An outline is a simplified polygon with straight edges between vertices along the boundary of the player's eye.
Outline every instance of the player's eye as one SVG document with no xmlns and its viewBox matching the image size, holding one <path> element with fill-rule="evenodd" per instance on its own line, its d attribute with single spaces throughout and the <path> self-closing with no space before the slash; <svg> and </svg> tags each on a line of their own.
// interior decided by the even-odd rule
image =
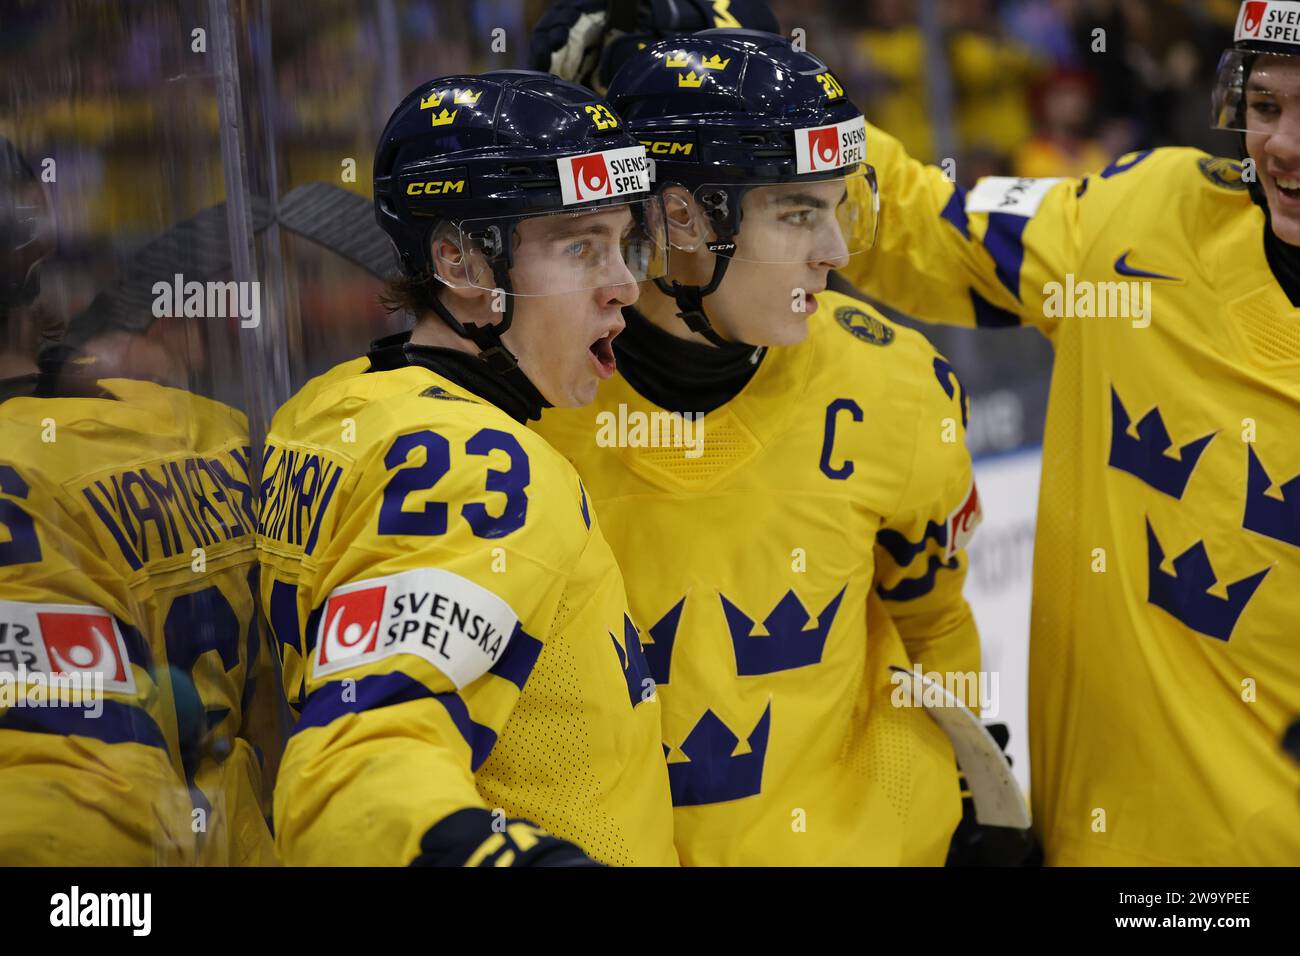
<svg viewBox="0 0 1300 956">
<path fill-rule="evenodd" d="M 1248 102 L 1248 106 L 1252 113 L 1261 118 L 1276 118 L 1280 113 L 1280 107 L 1274 100 L 1268 99 L 1257 99 Z"/>
<path fill-rule="evenodd" d="M 563 252 L 565 256 L 578 259 L 588 259 L 592 257 L 593 244 L 588 240 L 572 240 L 565 245 Z"/>
<path fill-rule="evenodd" d="M 804 210 L 799 210 L 783 214 L 780 218 L 782 222 L 792 226 L 801 227 L 811 225 L 814 221 L 815 215 L 813 210 L 806 209 Z"/>
</svg>

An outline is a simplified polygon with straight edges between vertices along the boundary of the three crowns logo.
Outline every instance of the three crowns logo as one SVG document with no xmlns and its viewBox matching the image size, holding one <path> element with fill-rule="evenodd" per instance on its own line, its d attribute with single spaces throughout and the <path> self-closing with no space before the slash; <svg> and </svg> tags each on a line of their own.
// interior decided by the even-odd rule
<svg viewBox="0 0 1300 956">
<path fill-rule="evenodd" d="M 1112 434 L 1108 465 L 1128 472 L 1152 487 L 1179 500 L 1203 452 L 1215 434 L 1210 433 L 1178 447 L 1176 459 L 1168 454 L 1173 444 L 1158 407 L 1154 407 L 1136 424 L 1137 439 L 1128 434 L 1131 418 L 1112 384 Z"/>
<path fill-rule="evenodd" d="M 723 58 L 718 54 L 700 58 L 693 63 L 689 54 L 681 50 L 670 53 L 663 61 L 666 69 L 677 69 L 686 68 L 687 72 L 678 74 L 677 85 L 682 88 L 700 88 L 709 70 L 724 70 L 730 64 L 730 58 Z"/>
<path fill-rule="evenodd" d="M 452 93 L 452 105 L 476 106 L 483 92 L 468 89 L 433 91 L 421 98 L 420 109 L 438 110 L 448 92 Z M 439 112 L 431 113 L 431 121 L 433 126 L 447 125 L 454 121 L 459 111 L 455 110 L 449 111 L 444 108 Z"/>
<path fill-rule="evenodd" d="M 1279 480 L 1276 491 L 1270 493 L 1274 483 L 1264 465 L 1252 447 L 1248 446 L 1248 477 L 1243 527 L 1247 529 L 1289 544 L 1300 546 L 1300 473 L 1283 483 Z"/>
<path fill-rule="evenodd" d="M 1186 550 L 1172 559 L 1174 573 L 1170 574 L 1161 569 L 1166 556 L 1148 517 L 1146 524 L 1148 544 L 1149 602 L 1166 611 L 1193 631 L 1227 642 L 1244 609 L 1271 568 L 1266 568 L 1225 586 L 1226 598 L 1217 597 L 1209 591 L 1219 581 L 1210 563 L 1204 540 L 1198 540 Z"/>
<path fill-rule="evenodd" d="M 673 806 L 689 806 L 726 802 L 758 794 L 762 788 L 762 775 L 770 734 L 772 705 L 770 701 L 747 737 L 748 753 L 735 754 L 740 739 L 716 714 L 707 709 L 682 743 L 680 749 L 688 760 L 668 763 L 668 772 Z M 665 744 L 666 757 L 671 752 Z"/>
<path fill-rule="evenodd" d="M 657 685 L 666 685 L 670 682 L 671 660 L 681 616 L 686 599 L 684 596 L 653 625 L 648 630 L 649 641 L 642 644 L 643 653 L 648 666 L 650 675 Z"/>
<path fill-rule="evenodd" d="M 719 594 L 734 648 L 738 676 L 762 675 L 820 663 L 828 634 L 845 592 L 843 588 L 820 612 L 816 626 L 808 628 L 809 614 L 792 590 L 788 591 L 763 621 L 764 634 L 756 634 L 754 622 L 724 596 Z"/>
</svg>

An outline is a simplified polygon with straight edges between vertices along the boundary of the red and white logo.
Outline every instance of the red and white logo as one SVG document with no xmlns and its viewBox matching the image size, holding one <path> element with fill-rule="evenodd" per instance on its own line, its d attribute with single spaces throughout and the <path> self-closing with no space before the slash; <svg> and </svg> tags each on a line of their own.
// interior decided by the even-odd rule
<svg viewBox="0 0 1300 956">
<path fill-rule="evenodd" d="M 643 146 L 635 146 L 557 159 L 562 199 L 564 205 L 649 191 L 648 164 Z"/>
<path fill-rule="evenodd" d="M 599 153 L 574 158 L 571 167 L 574 193 L 580 201 L 606 197 L 612 194 L 612 188 L 604 155 Z"/>
<path fill-rule="evenodd" d="M 25 669 L 29 674 L 64 675 L 82 681 L 93 676 L 105 691 L 135 694 L 136 686 L 124 639 L 115 618 L 105 609 L 84 605 L 31 603 L 0 600 L 0 672 L 17 674 Z"/>
<path fill-rule="evenodd" d="M 383 585 L 332 595 L 327 601 L 324 616 L 324 634 L 319 643 L 317 668 L 345 662 L 372 653 L 376 650 L 387 590 Z"/>
<path fill-rule="evenodd" d="M 1267 0 L 1248 0 L 1243 6 L 1243 12 L 1242 21 L 1238 32 L 1239 36 L 1258 36 L 1268 4 Z"/>
<path fill-rule="evenodd" d="M 320 623 L 312 676 L 316 678 L 401 655 L 412 655 L 425 660 L 460 688 L 483 676 L 501 659 L 519 621 L 507 602 L 491 591 L 460 575 L 439 568 L 417 568 L 339 587 L 328 596 Z"/>
<path fill-rule="evenodd" d="M 840 166 L 839 136 L 837 126 L 810 129 L 806 131 L 811 171 L 835 169 Z"/>
<path fill-rule="evenodd" d="M 800 129 L 795 132 L 796 160 L 797 174 L 804 174 L 831 171 L 863 162 L 866 158 L 866 143 L 865 120 L 861 115 L 852 119 L 831 126 Z"/>
<path fill-rule="evenodd" d="M 41 637 L 50 661 L 51 673 L 102 674 L 106 684 L 124 685 L 127 681 L 128 669 L 124 651 L 116 634 L 112 617 L 105 613 L 75 613 L 37 612 Z"/>
<path fill-rule="evenodd" d="M 977 488 L 973 479 L 971 485 L 962 503 L 948 517 L 946 522 L 948 543 L 945 556 L 951 558 L 966 547 L 983 518 Z"/>
</svg>

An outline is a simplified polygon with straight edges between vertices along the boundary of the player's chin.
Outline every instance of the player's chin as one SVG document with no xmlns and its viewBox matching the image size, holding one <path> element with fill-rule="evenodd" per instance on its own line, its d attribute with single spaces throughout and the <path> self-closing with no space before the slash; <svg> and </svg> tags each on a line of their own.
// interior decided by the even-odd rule
<svg viewBox="0 0 1300 956">
<path fill-rule="evenodd" d="M 809 313 L 796 313 L 791 314 L 790 318 L 778 324 L 774 325 L 769 336 L 769 341 L 763 344 L 775 346 L 785 346 L 799 344 L 807 338 Z"/>
<path fill-rule="evenodd" d="M 592 403 L 597 396 L 599 385 L 599 379 L 596 375 L 589 373 L 578 373 L 567 384 L 563 398 L 559 401 L 552 400 L 552 404 L 557 407 L 578 408 L 584 407 Z"/>
</svg>

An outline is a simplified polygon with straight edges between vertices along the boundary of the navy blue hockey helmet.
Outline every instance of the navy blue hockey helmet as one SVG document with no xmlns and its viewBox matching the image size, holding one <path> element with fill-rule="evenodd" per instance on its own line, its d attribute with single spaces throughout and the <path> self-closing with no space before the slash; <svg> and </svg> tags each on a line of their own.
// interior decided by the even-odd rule
<svg viewBox="0 0 1300 956">
<path fill-rule="evenodd" d="M 1268 130 L 1276 123 L 1278 100 L 1297 101 L 1300 97 L 1300 86 L 1279 68 L 1289 65 L 1292 75 L 1300 65 L 1300 3 L 1295 0 L 1247 0 L 1241 5 L 1235 27 L 1233 46 L 1223 52 L 1218 65 L 1212 97 L 1211 128 L 1244 132 Z"/>
<path fill-rule="evenodd" d="M 611 104 L 648 151 L 656 188 L 675 183 L 688 189 L 708 222 L 713 238 L 706 247 L 717 256 L 710 284 L 701 287 L 656 280 L 661 290 L 675 298 L 688 327 L 717 342 L 703 308 L 703 298 L 718 288 L 732 259 L 775 262 L 800 261 L 865 252 L 874 241 L 879 207 L 874 172 L 866 161 L 865 119 L 824 62 L 778 35 L 750 30 L 719 29 L 659 41 L 630 58 L 613 78 L 608 93 Z M 819 221 L 781 235 L 749 236 L 742 229 L 745 195 L 756 187 L 842 180 L 842 199 L 827 208 Z M 782 191 L 767 191 L 774 201 Z"/>
<path fill-rule="evenodd" d="M 651 195 L 645 151 L 601 97 L 576 84 L 534 71 L 505 70 L 476 75 L 447 76 L 424 83 L 406 97 L 390 118 L 380 138 L 374 162 L 374 203 L 378 224 L 394 241 L 404 274 L 419 282 L 447 279 L 435 275 L 430 246 L 436 229 L 448 229 L 466 254 L 460 282 L 505 294 L 504 318 L 492 325 L 462 324 L 434 294 L 428 304 L 459 334 L 476 342 L 486 360 L 501 372 L 515 367 L 515 359 L 501 344 L 499 336 L 509 328 L 517 296 L 558 294 L 626 282 L 656 278 L 664 273 L 666 242 L 659 200 Z M 517 227 L 525 220 L 548 217 L 544 224 L 560 226 L 595 209 L 625 205 L 631 214 L 627 231 L 610 254 L 569 259 L 550 253 L 544 245 L 521 243 Z M 512 279 L 510 270 L 531 254 L 538 256 L 545 284 L 525 288 Z"/>
</svg>

